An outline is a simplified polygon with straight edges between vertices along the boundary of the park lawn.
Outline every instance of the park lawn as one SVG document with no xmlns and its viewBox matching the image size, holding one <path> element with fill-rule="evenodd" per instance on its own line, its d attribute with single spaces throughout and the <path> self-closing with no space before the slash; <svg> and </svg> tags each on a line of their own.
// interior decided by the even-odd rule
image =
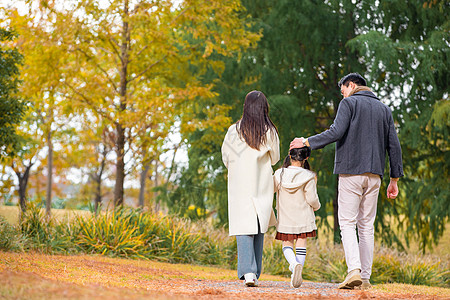
<svg viewBox="0 0 450 300">
<path fill-rule="evenodd" d="M 51 214 L 57 221 L 62 222 L 72 218 L 78 215 L 86 216 L 90 216 L 92 214 L 90 211 L 80 210 L 58 209 L 51 209 Z M 0 205 L 0 216 L 4 217 L 8 223 L 15 225 L 19 222 L 19 206 L 8 206 Z"/>
<path fill-rule="evenodd" d="M 437 296 L 442 297 L 445 299 L 450 299 L 450 289 L 448 288 L 434 287 L 415 285 L 395 283 L 390 284 L 380 284 L 375 286 L 375 290 L 379 292 L 389 293 L 396 294 L 401 294 L 407 292 L 411 293 L 412 291 L 416 295 Z"/>
<path fill-rule="evenodd" d="M 48 255 L 37 253 L 20 253 L 0 252 L 0 298 L 5 299 L 57 299 L 63 297 L 67 299 L 81 299 L 104 298 L 119 299 L 123 298 L 132 299 L 144 298 L 161 299 L 175 299 L 181 296 L 195 296 L 198 291 L 193 294 L 189 294 L 191 288 L 201 281 L 236 281 L 236 271 L 222 268 L 181 264 L 173 264 L 144 260 L 134 260 L 101 256 L 83 255 L 70 256 L 58 255 Z M 450 289 L 400 284 L 384 284 L 375 286 L 369 293 L 371 298 L 379 296 L 384 299 L 390 295 L 409 295 L 414 294 L 414 298 L 425 299 L 446 298 L 450 297 Z M 282 281 L 288 282 L 287 278 L 263 274 L 259 280 Z M 214 289 L 208 291 L 201 291 L 207 295 L 214 296 Z"/>
<path fill-rule="evenodd" d="M 156 299 L 176 299 L 178 290 L 173 293 L 166 289 L 176 282 L 210 280 L 236 280 L 236 270 L 231 270 L 204 266 L 181 264 L 173 264 L 153 261 L 124 259 L 101 256 L 79 255 L 75 256 L 49 255 L 37 253 L 13 253 L 0 251 L 0 299 L 58 299 L 62 296 L 69 299 L 90 299 L 94 298 L 123 299 L 147 298 Z M 278 276 L 262 275 L 261 280 L 285 281 L 288 279 Z M 215 292 L 206 291 L 207 295 Z"/>
<path fill-rule="evenodd" d="M 432 250 L 427 249 L 427 253 L 429 253 L 441 257 L 444 261 L 450 257 L 450 221 L 446 225 L 445 231 L 438 244 L 433 246 Z M 74 217 L 79 215 L 84 216 L 91 216 L 92 212 L 81 210 L 57 209 L 52 209 L 51 211 L 52 215 L 57 221 L 62 222 L 69 220 Z M 15 225 L 18 224 L 19 216 L 19 210 L 18 206 L 8 206 L 0 205 L 0 216 L 2 216 L 6 219 L 8 223 Z M 319 228 L 319 235 L 320 237 L 319 242 L 325 245 L 332 244 L 333 232 L 324 228 Z M 407 253 L 420 253 L 418 243 L 411 242 Z M 329 222 L 332 223 L 332 216 L 329 216 Z"/>
<path fill-rule="evenodd" d="M 433 244 L 433 249 L 426 248 L 426 253 L 434 255 L 442 258 L 443 260 L 450 259 L 450 220 L 446 223 L 443 236 L 439 240 L 438 244 L 436 245 Z M 318 229 L 318 233 L 319 237 L 318 240 L 321 245 L 329 245 L 333 243 L 333 233 L 332 229 L 325 228 L 325 226 Z M 415 240 L 411 240 L 407 249 L 406 252 L 412 254 L 420 254 L 422 253 L 419 248 L 419 243 Z M 333 225 L 333 216 L 328 216 L 327 218 L 329 223 Z M 406 245 L 404 238 L 400 234 L 399 238 L 403 242 L 406 248 Z M 391 224 L 396 224 L 394 218 Z M 375 232 L 375 238 L 377 238 L 377 234 Z M 394 225 L 391 226 L 396 230 Z M 1 215 L 1 209 L 0 212 Z"/>
</svg>

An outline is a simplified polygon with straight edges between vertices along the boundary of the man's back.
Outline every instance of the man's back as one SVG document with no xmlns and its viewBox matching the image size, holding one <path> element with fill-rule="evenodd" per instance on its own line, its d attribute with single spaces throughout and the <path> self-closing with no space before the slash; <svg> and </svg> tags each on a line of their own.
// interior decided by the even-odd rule
<svg viewBox="0 0 450 300">
<path fill-rule="evenodd" d="M 335 120 L 329 130 L 308 139 L 312 149 L 319 149 L 332 142 L 336 141 L 335 165 L 334 174 L 355 174 L 372 173 L 382 176 L 384 172 L 386 149 L 390 156 L 391 170 L 394 171 L 393 177 L 399 177 L 402 173 L 400 144 L 397 137 L 390 109 L 385 105 L 379 101 L 377 97 L 370 91 L 360 91 L 342 100 L 339 107 Z"/>
</svg>

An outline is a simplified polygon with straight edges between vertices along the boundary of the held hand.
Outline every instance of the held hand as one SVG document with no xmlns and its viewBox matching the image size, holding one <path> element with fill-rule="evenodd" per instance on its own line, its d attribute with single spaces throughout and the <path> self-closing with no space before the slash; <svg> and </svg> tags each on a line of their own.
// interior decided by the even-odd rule
<svg viewBox="0 0 450 300">
<path fill-rule="evenodd" d="M 397 181 L 395 181 L 391 180 L 387 189 L 387 197 L 390 199 L 395 199 L 397 197 L 399 190 L 398 191 Z"/>
<path fill-rule="evenodd" d="M 289 150 L 293 149 L 294 148 L 300 148 L 304 147 L 303 140 L 305 139 L 302 137 L 300 138 L 296 138 L 292 141 L 291 141 Z"/>
</svg>

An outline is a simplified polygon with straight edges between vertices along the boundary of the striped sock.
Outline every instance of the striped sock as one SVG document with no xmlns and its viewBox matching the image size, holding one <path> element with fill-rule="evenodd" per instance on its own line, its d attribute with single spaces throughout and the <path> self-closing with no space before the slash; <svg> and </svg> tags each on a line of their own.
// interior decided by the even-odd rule
<svg viewBox="0 0 450 300">
<path fill-rule="evenodd" d="M 306 248 L 301 247 L 297 247 L 299 248 L 296 248 L 296 258 L 297 262 L 301 264 L 303 267 L 306 257 Z"/>
<path fill-rule="evenodd" d="M 296 256 L 292 247 L 287 246 L 282 248 L 283 253 L 288 262 L 290 266 L 292 266 L 297 263 L 296 259 Z"/>
</svg>

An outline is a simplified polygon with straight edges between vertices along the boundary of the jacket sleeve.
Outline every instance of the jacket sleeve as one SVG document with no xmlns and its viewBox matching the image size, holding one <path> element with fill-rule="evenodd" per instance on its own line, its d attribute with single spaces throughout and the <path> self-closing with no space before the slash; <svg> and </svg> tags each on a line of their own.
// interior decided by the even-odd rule
<svg viewBox="0 0 450 300">
<path fill-rule="evenodd" d="M 312 149 L 320 149 L 331 143 L 335 142 L 340 139 L 346 132 L 349 126 L 351 118 L 351 111 L 350 106 L 346 98 L 340 102 L 337 113 L 335 119 L 333 123 L 328 130 L 316 135 L 309 137 L 308 141 Z"/>
<path fill-rule="evenodd" d="M 313 178 L 307 182 L 304 189 L 305 189 L 305 194 L 306 202 L 315 210 L 313 211 L 319 210 L 321 206 L 317 192 L 316 184 L 316 180 Z"/>
<path fill-rule="evenodd" d="M 269 130 L 269 134 L 267 138 L 268 139 L 269 153 L 271 160 L 271 164 L 274 165 L 279 161 L 280 157 L 279 137 L 275 130 Z"/>
<path fill-rule="evenodd" d="M 402 155 L 400 143 L 395 129 L 393 118 L 391 113 L 389 111 L 389 129 L 387 142 L 387 146 L 386 146 L 389 158 L 390 172 L 390 178 L 398 178 L 403 176 Z"/>
<path fill-rule="evenodd" d="M 278 208 L 279 203 L 278 199 L 280 190 L 278 190 L 279 186 L 279 181 L 277 179 L 277 171 L 275 171 L 275 172 L 272 177 L 273 177 L 274 190 L 274 194 L 276 194 L 276 199 L 277 199 L 276 203 L 275 208 L 277 210 L 277 214 L 279 211 L 279 206 Z"/>
<path fill-rule="evenodd" d="M 222 156 L 222 160 L 226 168 L 228 169 L 229 155 L 228 135 L 228 130 L 227 132 L 224 139 L 221 149 Z"/>
<path fill-rule="evenodd" d="M 278 184 L 276 179 L 275 174 L 271 177 L 273 177 L 274 193 L 278 192 L 277 191 L 277 188 Z"/>
</svg>

